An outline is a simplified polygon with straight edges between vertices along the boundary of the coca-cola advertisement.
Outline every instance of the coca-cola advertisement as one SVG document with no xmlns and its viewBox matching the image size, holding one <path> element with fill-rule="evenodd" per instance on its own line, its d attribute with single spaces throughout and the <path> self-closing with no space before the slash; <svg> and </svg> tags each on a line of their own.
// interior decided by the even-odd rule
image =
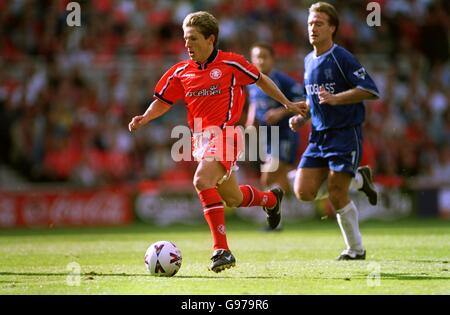
<svg viewBox="0 0 450 315">
<path fill-rule="evenodd" d="M 42 227 L 65 226 L 82 226 L 119 225 L 131 223 L 133 218 L 129 195 L 124 190 L 103 189 L 105 190 L 74 191 L 70 190 L 58 191 L 26 192 L 0 192 L 0 227 Z"/>
</svg>

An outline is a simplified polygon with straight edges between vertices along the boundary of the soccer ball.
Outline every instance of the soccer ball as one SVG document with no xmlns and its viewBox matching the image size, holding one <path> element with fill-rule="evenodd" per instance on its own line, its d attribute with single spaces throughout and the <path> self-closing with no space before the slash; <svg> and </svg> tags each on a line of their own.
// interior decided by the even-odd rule
<svg viewBox="0 0 450 315">
<path fill-rule="evenodd" d="M 166 241 L 158 241 L 149 246 L 145 254 L 144 261 L 147 269 L 151 275 L 171 277 L 177 273 L 181 266 L 182 260 L 181 252 L 173 243 Z"/>
</svg>

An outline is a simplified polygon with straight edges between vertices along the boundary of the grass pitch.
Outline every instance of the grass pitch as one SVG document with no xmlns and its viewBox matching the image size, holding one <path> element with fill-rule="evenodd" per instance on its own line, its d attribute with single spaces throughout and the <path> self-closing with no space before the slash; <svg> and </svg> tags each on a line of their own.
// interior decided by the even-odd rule
<svg viewBox="0 0 450 315">
<path fill-rule="evenodd" d="M 211 238 L 207 225 L 158 227 L 140 224 L 126 227 L 36 230 L 0 230 L 0 295 L 7 294 L 179 294 L 183 295 L 208 294 L 440 294 L 450 294 L 450 222 L 431 220 L 410 220 L 395 222 L 368 222 L 361 225 L 363 240 L 367 249 L 367 261 L 338 262 L 334 260 L 343 248 L 343 242 L 337 223 L 333 220 L 287 224 L 281 232 L 261 232 L 257 226 L 233 220 L 227 222 L 229 243 L 237 261 L 236 267 L 217 274 L 207 270 L 211 253 Z M 177 275 L 171 278 L 151 277 L 145 270 L 143 258 L 148 245 L 159 240 L 170 240 L 180 248 L 183 258 L 182 266 Z M 74 266 L 80 266 L 80 277 L 76 278 Z"/>
</svg>

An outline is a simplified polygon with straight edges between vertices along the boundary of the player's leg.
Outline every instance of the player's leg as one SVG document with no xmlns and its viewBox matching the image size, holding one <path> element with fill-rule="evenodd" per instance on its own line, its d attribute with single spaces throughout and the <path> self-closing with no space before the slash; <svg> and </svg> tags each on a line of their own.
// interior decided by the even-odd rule
<svg viewBox="0 0 450 315">
<path fill-rule="evenodd" d="M 326 159 L 317 158 L 324 155 L 324 147 L 327 152 L 336 153 L 330 149 L 338 145 L 337 152 L 354 152 L 347 157 L 349 161 L 348 166 L 354 176 L 351 180 L 351 186 L 352 191 L 361 191 L 365 193 L 371 205 L 376 205 L 378 196 L 373 184 L 372 174 L 371 169 L 367 166 L 358 167 L 356 172 L 353 171 L 359 163 L 361 157 L 362 147 L 362 136 L 360 127 L 346 129 L 341 131 L 332 131 L 332 135 L 326 138 L 323 137 L 325 133 L 312 133 L 310 137 L 317 142 L 310 142 L 300 161 L 299 168 L 324 167 L 328 168 L 328 163 Z M 328 197 L 328 183 L 326 179 L 317 190 L 313 190 L 314 194 L 314 200 L 324 199 Z M 309 200 L 301 198 L 298 193 L 299 179 L 299 170 L 294 177 L 288 174 L 288 178 L 294 178 L 293 184 L 296 195 L 299 200 Z M 324 141 L 328 144 L 321 148 L 318 147 L 324 144 L 321 142 Z M 348 141 L 338 142 L 342 139 L 348 139 Z M 321 145 L 317 145 L 320 141 Z M 313 182 L 310 186 L 314 186 Z M 344 145 L 342 148 L 342 142 Z"/>
<path fill-rule="evenodd" d="M 319 132 L 312 132 L 310 135 L 310 142 L 303 154 L 295 174 L 293 186 L 295 195 L 299 201 L 311 201 L 316 200 L 319 189 L 326 180 L 328 173 L 328 160 L 320 156 L 322 152 L 318 143 L 319 143 L 321 137 Z"/>
<path fill-rule="evenodd" d="M 217 188 L 217 183 L 226 175 L 226 170 L 220 162 L 216 161 L 212 161 L 202 160 L 198 165 L 193 182 L 203 208 L 205 220 L 207 221 L 213 238 L 213 247 L 214 251 L 210 268 L 213 272 L 219 272 L 235 265 L 235 259 L 231 253 L 228 246 L 225 226 L 224 205 L 220 194 Z"/>
<path fill-rule="evenodd" d="M 374 206 L 377 204 L 378 198 L 378 194 L 373 183 L 373 179 L 372 172 L 371 168 L 367 165 L 359 167 L 356 172 L 355 176 L 352 180 L 350 186 L 350 191 L 362 191 L 367 197 L 370 204 Z"/>
<path fill-rule="evenodd" d="M 227 180 L 226 180 L 218 186 L 218 190 L 223 200 L 227 206 L 232 208 L 239 207 L 242 203 L 243 199 L 243 195 L 239 187 L 235 174 L 231 173 Z"/>
<path fill-rule="evenodd" d="M 358 211 L 355 205 L 349 197 L 349 189 L 352 177 L 354 177 L 361 158 L 362 146 L 361 127 L 357 127 L 340 130 L 333 130 L 326 136 L 327 142 L 323 144 L 328 148 L 327 154 L 331 155 L 329 159 L 329 166 L 330 172 L 328 178 L 329 199 L 335 209 L 338 223 L 345 241 L 346 248 L 337 259 L 342 260 L 365 259 L 366 253 L 362 243 L 361 234 L 359 228 Z"/>
<path fill-rule="evenodd" d="M 303 157 L 298 169 L 297 169 L 294 181 L 294 192 L 298 200 L 303 201 L 310 201 L 317 200 L 317 196 L 320 189 L 323 184 L 326 180 L 328 175 L 328 167 L 324 166 L 324 162 L 327 162 L 320 159 L 315 159 L 311 158 Z"/>
<path fill-rule="evenodd" d="M 232 173 L 229 178 L 218 186 L 218 191 L 228 207 L 243 207 L 262 206 L 267 215 L 268 224 L 273 230 L 277 227 L 281 218 L 281 203 L 283 196 L 283 192 L 280 188 L 275 188 L 269 191 L 259 191 L 256 187 L 249 185 L 238 185 L 235 175 Z"/>
<path fill-rule="evenodd" d="M 341 254 L 338 259 L 341 260 L 365 259 L 365 250 L 362 243 L 361 234 L 359 228 L 358 211 L 354 203 L 349 197 L 349 188 L 352 177 L 349 173 L 341 172 L 337 172 L 330 170 L 328 181 L 329 199 L 336 211 L 336 217 L 346 245 L 346 249 Z"/>
<path fill-rule="evenodd" d="M 284 193 L 290 193 L 292 189 L 288 179 L 288 173 L 292 168 L 292 166 L 282 161 L 271 159 L 271 164 L 264 164 L 261 170 L 261 183 L 264 188 L 271 189 L 276 193 L 280 194 L 280 202 L 283 197 Z M 273 212 L 278 213 L 277 215 L 267 216 L 267 220 L 268 226 L 263 229 L 266 231 L 281 230 L 281 212 Z"/>
<path fill-rule="evenodd" d="M 378 194 L 373 183 L 372 169 L 367 165 L 365 166 L 358 167 L 355 177 L 351 179 L 350 190 L 351 192 L 362 191 L 366 195 L 370 204 L 374 206 L 377 204 L 378 198 Z M 328 198 L 329 194 L 328 189 L 328 180 L 326 179 L 322 184 L 318 190 L 316 194 L 315 200 L 319 200 L 323 199 Z M 290 186 L 294 188 L 297 170 L 290 170 L 287 175 Z"/>
<path fill-rule="evenodd" d="M 279 139 L 279 144 L 271 141 L 268 146 L 267 151 L 269 158 L 265 164 L 261 167 L 261 180 L 263 187 L 272 187 L 276 185 L 282 188 L 285 193 L 291 192 L 292 191 L 288 173 L 295 167 L 294 164 L 296 160 L 296 155 L 299 145 L 299 139 L 297 133 L 292 132 L 289 128 L 285 129 L 281 128 Z"/>
<path fill-rule="evenodd" d="M 286 193 L 291 191 L 290 184 L 288 178 L 288 172 L 292 169 L 292 165 L 282 161 L 277 161 L 271 160 L 271 165 L 265 164 L 261 170 L 261 182 L 262 186 L 267 188 L 271 187 L 278 186 L 283 189 Z M 271 171 L 275 169 L 275 171 Z"/>
</svg>

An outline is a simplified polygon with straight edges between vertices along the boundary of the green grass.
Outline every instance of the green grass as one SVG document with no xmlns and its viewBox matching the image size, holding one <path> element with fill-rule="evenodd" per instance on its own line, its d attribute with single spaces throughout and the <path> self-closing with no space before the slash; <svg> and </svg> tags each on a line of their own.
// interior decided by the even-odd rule
<svg viewBox="0 0 450 315">
<path fill-rule="evenodd" d="M 194 227 L 184 226 L 158 227 L 146 225 L 137 225 L 115 228 L 99 228 L 34 230 L 0 230 L 0 294 L 213 294 L 450 294 L 450 222 L 430 220 L 423 221 L 411 220 L 396 222 L 370 222 L 362 224 L 363 239 L 368 252 L 367 261 L 339 262 L 334 260 L 343 247 L 343 241 L 336 223 L 332 220 L 286 225 L 282 232 L 267 233 L 259 231 L 257 226 L 229 220 L 228 225 L 229 243 L 237 259 L 236 267 L 218 274 L 213 273 L 207 270 L 211 253 L 211 238 L 206 224 Z M 182 267 L 176 276 L 169 278 L 152 277 L 145 271 L 143 257 L 148 245 L 159 240 L 171 240 L 181 249 L 183 257 Z M 67 265 L 73 261 L 81 266 L 80 286 L 71 286 L 66 283 L 71 279 Z M 380 276 L 377 286 L 377 269 Z"/>
</svg>

